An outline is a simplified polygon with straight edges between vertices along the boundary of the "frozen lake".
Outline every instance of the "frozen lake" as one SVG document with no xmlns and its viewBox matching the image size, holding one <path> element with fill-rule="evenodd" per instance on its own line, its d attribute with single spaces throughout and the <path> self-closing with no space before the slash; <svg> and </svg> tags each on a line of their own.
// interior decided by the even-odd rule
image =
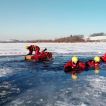
<svg viewBox="0 0 106 106">
<path fill-rule="evenodd" d="M 105 53 L 106 49 L 106 43 L 99 43 L 93 42 L 95 43 L 37 43 L 37 46 L 38 44 L 41 48 L 42 51 L 45 47 L 46 48 L 50 51 L 56 53 L 64 53 L 62 54 L 67 53 L 77 53 L 79 56 L 79 53 Z M 28 52 L 27 51 L 25 47 L 28 45 L 32 44 L 34 43 L 0 43 L 0 55 L 26 55 L 24 54 Z"/>
<path fill-rule="evenodd" d="M 87 72 L 84 72 L 79 75 L 79 79 L 77 81 L 73 81 L 70 76 L 69 74 L 65 74 L 63 68 L 65 63 L 70 60 L 72 55 L 77 55 L 83 61 L 87 61 L 87 60 L 92 58 L 97 55 L 101 55 L 105 53 L 106 51 L 106 43 L 38 43 L 38 44 L 41 48 L 42 51 L 45 47 L 49 51 L 53 52 L 54 59 L 50 62 L 43 63 L 27 62 L 24 60 L 24 56 L 23 55 L 27 54 L 27 50 L 24 47 L 31 44 L 19 43 L 6 43 L 2 44 L 1 42 L 0 47 L 0 106 L 105 106 L 106 102 L 106 64 L 101 63 L 100 70 L 100 74 L 96 75 L 95 76 L 94 70 L 91 70 Z"/>
</svg>

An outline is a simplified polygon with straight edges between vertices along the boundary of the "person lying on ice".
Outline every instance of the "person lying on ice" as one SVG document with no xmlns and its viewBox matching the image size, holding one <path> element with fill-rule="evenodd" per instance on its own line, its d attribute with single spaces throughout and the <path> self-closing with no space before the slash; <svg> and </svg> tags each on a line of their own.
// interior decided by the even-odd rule
<svg viewBox="0 0 106 106">
<path fill-rule="evenodd" d="M 80 61 L 79 61 L 78 57 L 74 56 L 73 56 L 71 60 L 72 61 L 67 62 L 64 67 L 64 71 L 67 73 L 70 73 L 72 75 L 72 79 L 75 79 L 73 80 L 77 79 L 77 74 L 78 74 L 84 71 L 86 67 L 84 62 Z"/>
<path fill-rule="evenodd" d="M 96 58 L 95 56 L 93 60 L 90 60 L 85 63 L 86 65 L 86 71 L 91 69 L 96 70 L 100 68 L 100 62 L 101 60 L 99 56 L 96 56 Z"/>
<path fill-rule="evenodd" d="M 100 62 L 106 62 L 106 54 L 104 54 L 104 55 L 100 57 L 98 56 L 94 57 L 94 59 L 92 60 L 87 61 L 86 64 L 86 70 L 92 69 L 96 69 L 94 70 L 98 69 L 96 70 L 100 69 Z"/>
</svg>

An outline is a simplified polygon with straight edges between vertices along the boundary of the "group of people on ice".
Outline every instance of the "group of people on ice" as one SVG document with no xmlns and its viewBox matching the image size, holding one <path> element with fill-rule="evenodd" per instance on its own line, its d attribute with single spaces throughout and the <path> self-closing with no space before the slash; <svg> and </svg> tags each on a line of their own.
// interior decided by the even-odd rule
<svg viewBox="0 0 106 106">
<path fill-rule="evenodd" d="M 86 61 L 87 62 L 84 62 L 80 60 L 79 59 L 77 56 L 73 56 L 71 60 L 64 65 L 64 71 L 67 73 L 71 74 L 73 79 L 77 79 L 77 75 L 82 72 L 85 71 L 91 70 L 91 69 L 95 70 L 96 73 L 100 72 L 99 71 L 101 61 L 102 62 L 106 62 L 106 54 L 102 55 L 104 56 L 98 56 L 94 57 L 94 59 Z M 52 53 L 50 52 L 46 52 L 47 49 L 46 48 L 42 51 L 40 53 L 40 47 L 36 45 L 29 45 L 31 46 L 27 46 L 27 48 L 29 51 L 29 52 L 25 58 L 27 60 L 40 61 L 44 61 L 51 60 L 52 58 Z M 34 55 L 33 53 L 34 51 Z"/>
<path fill-rule="evenodd" d="M 98 56 L 94 57 L 94 59 L 86 61 L 87 62 L 80 61 L 77 56 L 73 56 L 71 60 L 64 65 L 64 71 L 67 73 L 71 74 L 73 79 L 77 79 L 77 75 L 82 72 L 85 71 L 91 70 L 91 69 L 95 70 L 95 73 L 98 73 L 99 71 L 101 61 L 102 62 L 106 62 L 106 54 L 104 54 L 104 55 L 100 57 Z"/>
</svg>

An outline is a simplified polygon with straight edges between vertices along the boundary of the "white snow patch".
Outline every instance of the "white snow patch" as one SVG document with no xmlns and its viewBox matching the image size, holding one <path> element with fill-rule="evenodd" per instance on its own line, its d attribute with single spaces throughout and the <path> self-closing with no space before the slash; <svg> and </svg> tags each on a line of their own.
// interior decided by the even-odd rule
<svg viewBox="0 0 106 106">
<path fill-rule="evenodd" d="M 87 52 L 92 52 L 101 53 L 105 53 L 106 51 L 106 43 L 104 42 L 100 42 L 102 43 L 98 42 L 98 43 L 94 42 L 92 43 L 0 43 L 0 56 L 7 55 L 26 55 L 28 52 L 25 47 L 32 44 L 40 46 L 41 50 L 41 52 L 44 48 L 48 48 L 46 49 L 51 52 L 62 53 L 72 53 L 77 52 L 75 53 L 80 52 L 82 53 Z"/>
</svg>

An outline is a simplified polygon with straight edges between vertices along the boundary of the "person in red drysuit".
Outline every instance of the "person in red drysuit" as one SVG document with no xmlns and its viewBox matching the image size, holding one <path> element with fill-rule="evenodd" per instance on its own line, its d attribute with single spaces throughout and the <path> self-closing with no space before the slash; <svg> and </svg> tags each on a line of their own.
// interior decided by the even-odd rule
<svg viewBox="0 0 106 106">
<path fill-rule="evenodd" d="M 40 50 L 39 46 L 35 46 L 35 52 L 34 56 L 30 57 L 33 59 L 31 60 L 40 61 L 45 60 L 47 56 L 45 54 L 46 49 L 47 51 L 46 47 L 41 53 Z"/>
<path fill-rule="evenodd" d="M 97 57 L 94 57 L 94 60 L 90 60 L 86 62 L 86 71 L 92 69 L 94 69 L 95 70 L 100 68 L 100 62 L 101 60 L 99 56 L 95 56 Z"/>
<path fill-rule="evenodd" d="M 39 46 L 35 46 L 34 48 L 35 54 L 32 56 L 31 57 L 32 60 L 38 61 L 39 59 L 40 54 L 41 54 Z"/>
<path fill-rule="evenodd" d="M 86 67 L 84 62 L 78 60 L 78 57 L 74 56 L 73 58 L 72 56 L 72 60 L 68 62 L 64 65 L 64 70 L 66 73 L 70 73 L 72 75 L 72 79 L 77 79 L 77 74 L 78 74 L 84 71 Z"/>
</svg>

